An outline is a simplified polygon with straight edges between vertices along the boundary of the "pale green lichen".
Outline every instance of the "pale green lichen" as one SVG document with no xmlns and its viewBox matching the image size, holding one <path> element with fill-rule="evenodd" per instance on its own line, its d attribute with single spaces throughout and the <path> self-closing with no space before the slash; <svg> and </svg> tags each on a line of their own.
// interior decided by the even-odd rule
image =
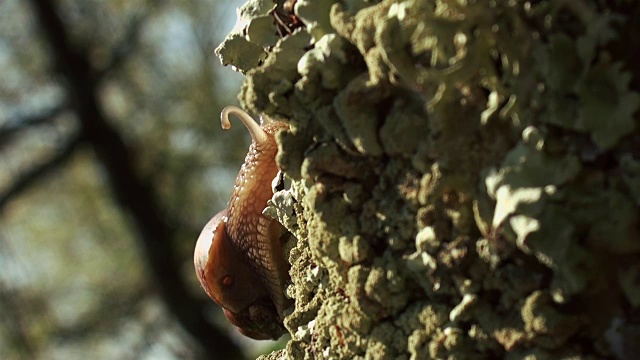
<svg viewBox="0 0 640 360">
<path fill-rule="evenodd" d="M 251 0 L 237 10 L 237 21 L 233 29 L 230 34 L 225 40 L 214 52 L 218 55 L 223 65 L 231 65 L 237 70 L 243 73 L 260 65 L 267 55 L 267 47 L 274 45 L 277 39 L 275 35 L 276 29 L 273 19 L 269 12 L 275 8 L 275 4 L 270 0 Z"/>
<path fill-rule="evenodd" d="M 330 8 L 338 0 L 317 0 L 313 1 L 305 0 L 297 0 L 294 9 L 296 15 L 305 23 L 307 30 L 314 38 L 317 42 L 326 35 L 334 32 L 330 25 L 329 14 L 326 10 Z"/>
<path fill-rule="evenodd" d="M 583 129 L 589 132 L 595 143 L 605 149 L 613 147 L 621 137 L 632 132 L 635 126 L 633 115 L 640 107 L 640 94 L 627 91 L 631 77 L 630 73 L 622 72 L 622 64 L 608 61 L 601 61 L 587 72 L 583 82 L 579 88 L 578 93 L 582 105 L 578 111 L 579 116 L 578 123 L 574 125 L 577 129 Z"/>
<path fill-rule="evenodd" d="M 550 123 L 576 130 L 588 132 L 595 143 L 603 149 L 608 149 L 616 145 L 620 138 L 632 132 L 635 128 L 634 115 L 640 108 L 640 94 L 628 91 L 631 74 L 622 69 L 623 63 L 613 61 L 607 52 L 597 52 L 598 46 L 606 43 L 616 36 L 614 26 L 622 21 L 622 17 L 616 14 L 601 14 L 597 16 L 588 7 L 581 7 L 581 11 L 576 12 L 584 19 L 587 32 L 576 40 L 563 33 L 552 36 L 548 44 L 537 49 L 537 59 L 546 84 L 549 88 L 545 100 L 549 103 L 551 111 L 547 114 Z"/>
<path fill-rule="evenodd" d="M 265 10 L 281 3 L 265 5 L 245 25 L 238 53 L 265 50 L 266 57 L 249 56 L 242 65 L 247 75 L 240 98 L 250 111 L 266 113 L 291 124 L 291 130 L 278 135 L 278 165 L 293 181 L 290 189 L 277 192 L 266 210 L 296 237 L 285 246 L 292 282 L 285 292 L 296 301 L 294 309 L 284 322 L 292 337 L 286 348 L 268 358 L 309 359 L 536 358 L 629 358 L 639 328 L 628 320 L 639 305 L 640 221 L 640 161 L 638 157 L 638 66 L 616 57 L 622 40 L 634 36 L 625 16 L 610 10 L 600 13 L 591 3 L 579 0 L 555 2 L 405 0 L 322 2 L 298 1 L 294 8 L 305 27 L 276 40 L 254 29 L 266 28 Z"/>
<path fill-rule="evenodd" d="M 334 34 L 327 34 L 322 37 L 314 44 L 314 48 L 303 55 L 299 61 L 297 67 L 298 72 L 303 79 L 307 78 L 307 82 L 311 81 L 315 82 L 320 81 L 323 87 L 327 89 L 336 89 L 341 86 L 344 78 L 343 69 L 347 69 L 344 66 L 347 62 L 346 54 L 344 50 L 345 42 L 342 38 L 338 37 Z"/>
</svg>

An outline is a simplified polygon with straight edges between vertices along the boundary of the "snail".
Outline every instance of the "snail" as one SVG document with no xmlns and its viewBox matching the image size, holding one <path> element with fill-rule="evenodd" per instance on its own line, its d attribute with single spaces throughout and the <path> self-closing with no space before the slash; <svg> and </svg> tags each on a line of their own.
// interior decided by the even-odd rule
<svg viewBox="0 0 640 360">
<path fill-rule="evenodd" d="M 282 252 L 281 235 L 284 231 L 279 222 L 261 213 L 273 194 L 271 183 L 279 171 L 275 159 L 277 152 L 275 133 L 289 128 L 287 124 L 262 117 L 260 126 L 245 112 L 236 107 L 230 106 L 223 109 L 221 116 L 222 127 L 227 130 L 231 127 L 229 116 L 234 115 L 240 119 L 250 132 L 252 140 L 248 153 L 237 177 L 227 208 L 218 213 L 206 224 L 197 241 L 194 253 L 195 271 L 201 285 L 209 297 L 222 307 L 227 318 L 243 334 L 254 339 L 276 339 L 286 332 L 283 325 L 284 311 L 292 302 L 284 296 L 284 287 L 289 278 L 288 265 Z"/>
</svg>

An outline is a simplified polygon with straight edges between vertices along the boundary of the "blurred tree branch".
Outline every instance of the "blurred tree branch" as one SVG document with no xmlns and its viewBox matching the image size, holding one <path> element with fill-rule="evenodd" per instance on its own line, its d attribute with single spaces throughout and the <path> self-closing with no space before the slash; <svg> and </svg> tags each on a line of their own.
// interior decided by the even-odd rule
<svg viewBox="0 0 640 360">
<path fill-rule="evenodd" d="M 97 73 L 97 77 L 101 78 L 113 71 L 119 69 L 122 65 L 138 48 L 138 43 L 141 30 L 147 22 L 151 12 L 148 11 L 135 17 L 130 23 L 127 30 L 124 35 L 120 40 L 113 48 L 111 52 L 111 57 L 109 63 Z M 159 6 L 162 1 L 151 2 L 153 6 Z"/>
<path fill-rule="evenodd" d="M 141 311 L 141 305 L 144 301 L 144 295 L 148 289 L 144 286 L 134 290 L 133 292 L 122 296 L 120 291 L 108 289 L 104 297 L 109 300 L 102 307 L 85 315 L 80 323 L 75 323 L 70 327 L 57 327 L 55 334 L 56 339 L 67 339 L 80 338 L 93 331 L 101 331 L 105 332 L 116 327 L 122 318 L 135 318 Z M 105 318 L 104 313 L 110 314 L 110 316 Z"/>
<path fill-rule="evenodd" d="M 6 325 L 0 327 L 0 331 L 4 329 L 5 334 L 3 334 L 8 340 L 8 347 L 16 352 L 16 354 L 26 359 L 33 358 L 37 351 L 32 341 L 24 315 L 26 301 L 23 297 L 21 292 L 9 287 L 4 281 L 0 280 L 0 309 L 12 309 L 12 311 L 3 311 L 4 316 L 0 317 L 0 321 Z M 11 256 L 5 239 L 0 234 L 0 255 Z"/>
<path fill-rule="evenodd" d="M 14 182 L 10 188 L 0 195 L 0 210 L 2 210 L 10 200 L 18 195 L 38 181 L 46 177 L 51 172 L 55 170 L 65 163 L 71 156 L 81 142 L 81 138 L 77 135 L 76 137 L 67 142 L 55 155 L 42 163 L 32 168 L 23 174 Z"/>
<path fill-rule="evenodd" d="M 4 311 L 5 315 L 3 321 L 8 325 L 3 328 L 8 329 L 4 335 L 8 340 L 9 347 L 15 349 L 17 353 L 22 355 L 25 359 L 34 357 L 37 352 L 33 343 L 27 326 L 25 322 L 23 311 L 21 309 L 25 308 L 20 292 L 5 288 L 0 285 L 0 307 L 4 309 L 15 309 L 12 311 Z"/>
<path fill-rule="evenodd" d="M 167 224 L 150 184 L 141 179 L 135 171 L 133 160 L 136 156 L 109 122 L 97 99 L 97 90 L 100 79 L 99 74 L 92 67 L 86 53 L 72 47 L 68 38 L 68 32 L 51 1 L 42 0 L 30 0 L 34 7 L 36 17 L 49 44 L 59 73 L 66 79 L 69 92 L 80 122 L 82 138 L 90 144 L 107 171 L 115 197 L 124 208 L 130 211 L 139 232 L 151 272 L 154 276 L 157 288 L 168 308 L 186 330 L 197 340 L 210 356 L 223 353 L 228 358 L 242 358 L 240 350 L 222 331 L 206 321 L 204 316 L 205 302 L 190 297 L 186 286 L 178 271 L 180 263 L 171 240 L 176 231 Z"/>
<path fill-rule="evenodd" d="M 49 123 L 57 116 L 61 114 L 66 108 L 63 104 L 50 109 L 36 114 L 31 114 L 24 116 L 15 116 L 9 119 L 4 126 L 0 127 L 0 148 L 12 137 L 18 133 L 31 127 Z"/>
</svg>

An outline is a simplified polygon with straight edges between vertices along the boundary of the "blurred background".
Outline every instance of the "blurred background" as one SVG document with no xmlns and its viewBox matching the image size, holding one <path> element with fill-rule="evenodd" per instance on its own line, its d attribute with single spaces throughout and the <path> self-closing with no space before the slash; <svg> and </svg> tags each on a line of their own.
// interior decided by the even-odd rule
<svg viewBox="0 0 640 360">
<path fill-rule="evenodd" d="M 0 0 L 0 359 L 157 359 L 254 358 L 283 344 L 247 340 L 228 324 L 218 306 L 206 298 L 193 273 L 192 249 L 203 224 L 226 205 L 233 183 L 251 139 L 241 125 L 225 132 L 219 127 L 220 108 L 234 103 L 243 77 L 222 66 L 213 51 L 233 26 L 242 1 L 60 0 Z"/>
</svg>

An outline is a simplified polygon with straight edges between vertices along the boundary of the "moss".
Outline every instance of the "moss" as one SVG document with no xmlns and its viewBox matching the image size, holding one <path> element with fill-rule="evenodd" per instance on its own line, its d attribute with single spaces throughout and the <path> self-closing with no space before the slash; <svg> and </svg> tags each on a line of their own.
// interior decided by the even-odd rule
<svg viewBox="0 0 640 360">
<path fill-rule="evenodd" d="M 295 12 L 307 26 L 279 40 L 252 30 L 266 26 L 264 12 L 256 12 L 237 46 L 265 50 L 264 58 L 248 55 L 242 66 L 247 75 L 240 98 L 246 108 L 290 122 L 291 130 L 279 135 L 278 165 L 292 180 L 292 188 L 276 193 L 266 209 L 296 237 L 286 244 L 292 282 L 286 293 L 296 301 L 294 310 L 284 321 L 293 338 L 278 358 L 393 358 L 397 359 L 442 358 L 624 358 L 634 350 L 637 325 L 630 321 L 640 302 L 638 294 L 640 167 L 637 157 L 639 93 L 637 88 L 638 66 L 615 57 L 607 49 L 620 46 L 616 31 L 628 20 L 614 8 L 603 12 L 582 1 L 549 2 L 401 0 L 327 2 L 296 1 Z"/>
</svg>

